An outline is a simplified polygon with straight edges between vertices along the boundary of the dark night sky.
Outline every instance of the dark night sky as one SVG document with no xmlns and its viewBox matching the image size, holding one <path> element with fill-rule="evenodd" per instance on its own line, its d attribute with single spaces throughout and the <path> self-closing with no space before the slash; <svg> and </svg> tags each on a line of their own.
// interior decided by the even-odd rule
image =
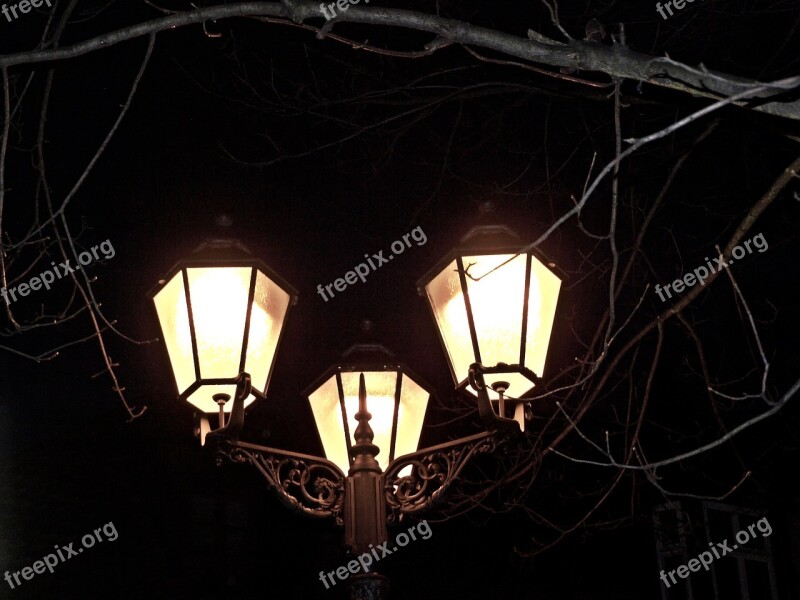
<svg viewBox="0 0 800 600">
<path fill-rule="evenodd" d="M 111 239 L 117 256 L 95 270 L 97 295 L 123 332 L 139 340 L 156 338 L 159 329 L 147 292 L 166 271 L 212 231 L 215 215 L 232 214 L 236 237 L 300 291 L 300 303 L 290 312 L 267 400 L 248 412 L 245 439 L 302 452 L 321 453 L 303 391 L 356 339 L 359 321 L 375 321 L 379 338 L 435 388 L 440 400 L 454 394 L 433 321 L 414 284 L 473 224 L 479 203 L 490 198 L 526 241 L 543 232 L 582 187 L 594 151 L 601 165 L 612 157 L 611 104 L 581 87 L 512 68 L 478 63 L 457 47 L 423 60 L 406 61 L 357 52 L 298 29 L 237 20 L 207 25 L 219 38 L 205 37 L 197 26 L 161 33 L 130 112 L 67 213 L 87 246 Z M 179 404 L 162 344 L 135 345 L 111 336 L 110 350 L 131 403 L 148 406 L 147 415 L 129 424 L 106 376 L 89 378 L 103 367 L 95 345 L 69 347 L 58 360 L 39 365 L 0 351 L 0 572 L 15 571 L 112 520 L 120 536 L 11 591 L 0 580 L 0 598 L 344 598 L 343 588 L 325 592 L 316 575 L 345 563 L 338 529 L 291 514 L 270 494 L 255 470 L 227 464 L 219 470 L 191 435 L 191 408 Z M 520 557 L 534 539 L 553 539 L 520 511 L 490 515 L 483 511 L 432 525 L 434 535 L 384 562 L 396 598 L 658 598 L 654 542 L 646 510 L 664 499 L 649 490 L 627 524 L 579 530 L 534 560 Z M 744 213 L 797 152 L 798 125 L 737 109 L 725 109 L 715 134 L 696 151 L 671 191 L 647 245 L 653 274 L 636 288 L 681 276 L 726 240 Z M 565 22 L 626 20 L 632 47 L 748 76 L 773 78 L 793 72 L 785 53 L 761 68 L 793 33 L 788 2 L 760 12 L 734 0 L 705 5 L 679 23 L 662 24 L 649 9 L 613 3 L 566 11 Z M 48 132 L 49 176 L 58 195 L 69 188 L 114 120 L 144 53 L 144 41 L 137 40 L 58 65 Z M 752 233 L 764 232 L 771 246 L 737 271 L 755 307 L 772 360 L 774 390 L 784 390 L 797 377 L 797 227 L 800 205 L 787 195 L 758 222 Z M 718 494 L 748 465 L 755 475 L 729 502 L 773 510 L 776 523 L 788 523 L 797 450 L 797 410 L 791 406 L 779 417 L 743 436 L 739 444 L 673 472 L 675 485 L 711 483 Z M 553 375 L 565 370 L 581 349 L 573 331 L 588 339 L 602 313 L 605 290 L 588 240 L 573 224 L 551 236 L 543 248 L 568 274 L 548 365 Z M 698 394 L 686 338 L 672 330 L 653 409 L 666 428 L 682 424 Z M 628 136 L 639 136 L 667 125 L 705 101 L 627 84 Z M 638 195 L 654 197 L 675 160 L 702 131 L 704 122 L 643 150 L 622 172 Z M 738 311 L 730 294 L 700 300 L 700 330 L 721 350 L 710 365 L 727 378 L 753 363 L 732 346 L 743 334 L 714 324 Z M 314 291 L 359 263 L 364 253 L 383 249 L 417 225 L 429 239 L 325 304 Z M 523 2 L 443 4 L 453 16 L 516 33 L 536 24 L 552 35 L 542 11 Z M 16 149 L 10 158 L 9 229 L 18 232 L 27 222 L 33 179 L 29 156 Z M 68 28 L 66 44 L 155 15 L 138 2 Z M 549 458 L 542 479 L 563 494 L 562 477 L 575 477 L 577 495 L 609 475 Z M 10 25 L 0 20 L 0 52 L 29 47 L 45 17 L 32 14 Z M 19 343 L 28 350 L 56 345 L 88 331 L 85 323 L 28 336 Z M 369 32 L 370 42 L 409 49 L 428 39 L 409 32 Z M 630 514 L 630 483 L 597 514 L 597 522 Z M 328 148 L 310 151 L 402 110 L 410 115 Z M 535 504 L 568 523 L 575 506 L 554 495 Z M 367 92 L 398 88 L 431 74 L 422 88 L 362 102 L 351 100 Z M 788 555 L 791 535 L 775 526 L 784 583 L 792 579 Z M 588 210 L 584 224 L 595 231 L 608 225 L 603 210 Z M 275 159 L 274 144 L 297 156 L 262 167 L 243 163 Z M 604 405 L 586 426 L 600 432 L 611 411 Z M 440 427 L 423 433 L 425 445 L 448 437 Z M 34 131 L 37 113 L 28 105 L 24 133 Z M 356 27 L 341 29 L 359 39 L 368 35 Z M 446 412 L 431 410 L 432 422 L 446 420 Z M 53 289 L 53 301 L 69 292 Z"/>
</svg>

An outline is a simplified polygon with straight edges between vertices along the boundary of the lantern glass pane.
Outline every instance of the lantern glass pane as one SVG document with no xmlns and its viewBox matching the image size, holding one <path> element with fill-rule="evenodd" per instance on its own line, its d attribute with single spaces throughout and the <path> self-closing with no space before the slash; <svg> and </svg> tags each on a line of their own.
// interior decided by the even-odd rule
<svg viewBox="0 0 800 600">
<path fill-rule="evenodd" d="M 257 272 L 255 293 L 251 312 L 245 369 L 251 376 L 254 388 L 265 391 L 269 375 L 274 359 L 281 330 L 288 308 L 290 298 L 288 294 L 259 271 Z"/>
<path fill-rule="evenodd" d="M 456 383 L 466 378 L 469 371 L 469 367 L 476 359 L 474 354 L 465 305 L 456 261 L 453 261 L 426 286 L 426 292 L 446 348 L 451 367 L 454 372 Z"/>
<path fill-rule="evenodd" d="M 335 374 L 309 396 L 310 403 L 326 458 L 336 464 L 344 473 L 348 473 L 350 462 L 347 450 L 346 440 L 336 378 Z"/>
<path fill-rule="evenodd" d="M 373 443 L 379 447 L 380 451 L 376 458 L 383 471 L 388 465 L 391 446 L 391 437 L 394 414 L 397 373 L 393 371 L 372 371 L 364 372 L 367 396 L 367 409 L 371 416 L 369 424 L 374 434 Z M 359 372 L 343 372 L 341 376 L 351 440 L 351 444 L 355 445 L 355 431 L 358 425 L 355 415 L 358 411 Z"/>
<path fill-rule="evenodd" d="M 466 280 L 482 364 L 492 366 L 502 362 L 510 364 L 518 364 L 520 360 L 522 325 L 525 289 L 526 255 L 498 254 L 500 255 L 470 256 L 463 257 L 463 264 L 469 275 Z"/>
<path fill-rule="evenodd" d="M 218 378 L 235 378 L 239 372 L 252 269 L 248 267 L 192 268 L 187 269 L 201 377 L 205 379 Z"/>
<path fill-rule="evenodd" d="M 208 384 L 201 386 L 195 391 L 187 397 L 187 401 L 201 411 L 207 413 L 217 414 L 219 411 L 219 407 L 212 397 L 218 393 L 224 393 L 229 395 L 231 400 L 226 402 L 223 409 L 225 413 L 231 413 L 236 390 L 236 384 Z M 244 407 L 246 408 L 255 401 L 255 396 L 251 394 L 244 402 Z"/>
<path fill-rule="evenodd" d="M 188 313 L 182 272 L 178 272 L 154 297 L 154 302 L 175 378 L 179 394 L 189 387 L 195 380 L 195 373 Z"/>
<path fill-rule="evenodd" d="M 561 283 L 560 279 L 533 256 L 532 260 L 526 341 L 526 365 L 539 376 L 542 377 L 554 320 Z"/>
<path fill-rule="evenodd" d="M 394 458 L 417 451 L 429 398 L 429 393 L 410 378 L 404 375 L 403 377 L 398 415 L 397 433 Z"/>
</svg>

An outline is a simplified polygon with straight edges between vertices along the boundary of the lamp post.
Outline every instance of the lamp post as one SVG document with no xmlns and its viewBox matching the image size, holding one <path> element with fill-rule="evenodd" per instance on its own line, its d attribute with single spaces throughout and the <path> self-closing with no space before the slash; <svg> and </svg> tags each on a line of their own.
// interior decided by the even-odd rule
<svg viewBox="0 0 800 600">
<path fill-rule="evenodd" d="M 523 252 L 512 231 L 499 226 L 480 226 L 462 239 L 467 245 L 456 250 L 420 281 L 420 291 L 427 296 L 445 348 L 456 386 L 476 402 L 484 430 L 469 436 L 420 450 L 418 446 L 431 389 L 381 345 L 368 343 L 354 345 L 306 393 L 314 416 L 325 458 L 239 441 L 246 407 L 257 399 L 265 399 L 276 352 L 288 309 L 297 296 L 292 288 L 236 241 L 218 239 L 205 243 L 188 260 L 178 264 L 152 293 L 180 397 L 203 413 L 196 434 L 215 451 L 219 465 L 224 458 L 256 467 L 285 506 L 309 516 L 330 519 L 343 528 L 345 548 L 356 555 L 387 541 L 387 527 L 406 515 L 417 516 L 443 500 L 465 466 L 478 454 L 489 453 L 524 429 L 524 407 L 531 399 L 523 397 L 541 380 L 561 280 L 536 254 Z M 388 580 L 371 566 L 348 580 L 351 599 L 376 600 L 388 597 Z M 219 412 L 219 427 L 212 431 L 207 414 Z M 506 404 L 515 404 L 515 419 L 506 417 Z M 505 397 L 509 388 L 517 393 L 512 400 Z M 502 247 L 491 245 L 501 237 Z"/>
</svg>

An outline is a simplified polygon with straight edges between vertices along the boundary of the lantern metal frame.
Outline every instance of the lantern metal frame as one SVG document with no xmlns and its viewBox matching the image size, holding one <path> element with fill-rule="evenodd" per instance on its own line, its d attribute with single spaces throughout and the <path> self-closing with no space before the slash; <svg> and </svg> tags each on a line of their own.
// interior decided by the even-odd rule
<svg viewBox="0 0 800 600">
<path fill-rule="evenodd" d="M 452 263 L 456 262 L 461 292 L 464 298 L 472 352 L 475 362 L 484 373 L 518 373 L 530 381 L 532 385 L 522 392 L 517 394 L 520 402 L 533 392 L 536 385 L 541 382 L 542 373 L 535 373 L 525 366 L 529 301 L 532 260 L 536 259 L 563 283 L 568 277 L 547 255 L 537 249 L 528 247 L 519 241 L 519 237 L 514 230 L 504 225 L 477 225 L 462 238 L 460 245 L 452 249 L 418 280 L 416 285 L 418 294 L 425 298 L 429 313 L 437 325 L 436 330 L 439 341 L 447 356 L 447 365 L 458 390 L 464 391 L 471 383 L 472 366 L 469 372 L 461 377 L 455 371 L 455 366 L 452 362 L 444 334 L 439 324 L 435 310 L 425 288 Z M 524 291 L 520 338 L 519 363 L 499 363 L 496 367 L 504 370 L 491 371 L 489 367 L 483 365 L 480 349 L 480 342 L 471 305 L 467 280 L 469 266 L 464 267 L 464 256 L 494 256 L 496 255 L 510 255 L 514 258 L 521 256 L 526 256 Z M 542 371 L 547 368 L 547 356 Z M 476 389 L 476 395 L 481 398 Z"/>
<path fill-rule="evenodd" d="M 305 398 L 310 399 L 311 394 L 335 376 L 337 387 L 338 400 L 342 415 L 342 421 L 351 467 L 353 462 L 352 449 L 353 445 L 345 402 L 345 396 L 341 377 L 342 373 L 393 372 L 397 373 L 394 395 L 394 403 L 388 463 L 392 463 L 395 457 L 399 411 L 404 376 L 408 376 L 421 388 L 428 393 L 429 401 L 434 397 L 434 390 L 412 369 L 404 363 L 397 361 L 395 354 L 383 345 L 377 344 L 356 344 L 344 352 L 341 360 L 330 367 L 300 394 Z M 318 426 L 316 432 L 320 447 L 324 447 Z M 349 363 L 346 358 L 355 354 L 361 355 L 354 361 Z M 364 359 L 365 354 L 374 356 L 373 360 Z M 422 421 L 424 421 L 429 406 L 428 402 Z"/>
<path fill-rule="evenodd" d="M 239 375 L 228 378 L 202 378 L 191 297 L 191 288 L 188 277 L 188 269 L 201 268 L 250 268 L 250 275 L 247 304 L 239 366 L 239 374 L 243 373 L 246 362 L 252 311 L 256 286 L 257 272 L 261 272 L 289 296 L 289 301 L 283 323 L 275 343 L 276 353 L 285 332 L 285 324 L 291 307 L 297 304 L 298 296 L 297 290 L 261 260 L 251 255 L 249 250 L 237 240 L 225 238 L 215 238 L 204 241 L 189 257 L 179 261 L 160 279 L 158 284 L 147 293 L 151 302 L 178 274 L 182 276 L 192 348 L 192 359 L 195 377 L 195 381 L 177 396 L 178 400 L 185 401 L 196 391 L 205 385 L 236 385 Z M 275 365 L 274 356 L 263 389 L 251 388 L 250 393 L 258 399 L 265 400 Z M 213 251 L 216 255 L 212 257 L 203 255 Z M 158 326 L 163 327 L 160 321 Z"/>
</svg>

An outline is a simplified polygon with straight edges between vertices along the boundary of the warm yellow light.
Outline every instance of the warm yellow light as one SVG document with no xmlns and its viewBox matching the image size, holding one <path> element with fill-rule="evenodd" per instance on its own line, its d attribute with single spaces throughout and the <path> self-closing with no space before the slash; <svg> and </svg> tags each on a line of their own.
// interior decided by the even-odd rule
<svg viewBox="0 0 800 600">
<path fill-rule="evenodd" d="M 200 368 L 200 374 L 203 379 L 235 377 L 239 372 L 252 268 L 189 268 L 188 272 L 190 295 Z M 266 338 L 268 318 L 260 307 L 252 306 L 257 318 L 253 321 L 257 328 L 258 342 L 263 343 Z M 178 307 L 180 311 L 188 310 L 185 304 Z"/>
<path fill-rule="evenodd" d="M 430 394 L 407 375 L 402 375 L 400 400 L 397 409 L 397 423 L 394 456 L 391 452 L 398 371 L 364 371 L 367 396 L 367 409 L 371 416 L 369 423 L 374 435 L 373 442 L 381 450 L 376 458 L 381 469 L 385 470 L 392 459 L 416 451 L 418 444 Z M 347 473 L 350 466 L 338 385 L 334 374 L 310 395 L 309 399 L 326 457 Z M 340 373 L 350 445 L 356 445 L 355 434 L 358 423 L 355 417 L 358 411 L 358 386 L 360 371 Z"/>
<path fill-rule="evenodd" d="M 526 335 L 527 343 L 526 363 L 537 375 L 542 376 L 546 359 L 554 322 L 562 280 L 538 260 L 533 257 L 531 268 L 527 331 Z"/>
<path fill-rule="evenodd" d="M 467 275 L 466 280 L 475 326 L 479 342 L 482 361 L 484 365 L 493 365 L 500 362 L 519 363 L 525 286 L 526 256 L 500 255 L 463 257 L 463 263 Z M 445 309 L 446 319 L 450 318 L 452 300 Z M 508 264 L 502 264 L 510 259 Z"/>
<path fill-rule="evenodd" d="M 179 393 L 187 389 L 196 380 L 189 321 L 186 306 L 186 297 L 182 272 L 178 272 L 154 297 L 154 301 Z"/>
<path fill-rule="evenodd" d="M 398 422 L 394 457 L 400 457 L 417 451 L 420 439 L 430 395 L 426 390 L 405 374 L 402 381 L 398 418 Z"/>
<path fill-rule="evenodd" d="M 290 295 L 259 271 L 257 273 L 247 346 L 247 356 L 244 370 L 250 374 L 254 385 L 258 389 L 263 390 L 266 386 L 270 371 L 276 354 L 280 331 L 291 301 Z"/>
<path fill-rule="evenodd" d="M 426 290 L 430 304 L 433 310 L 456 380 L 460 382 L 466 378 L 471 364 L 476 361 L 469 327 L 466 307 L 458 271 L 458 263 L 454 260 L 449 264 L 426 286 Z"/>
<path fill-rule="evenodd" d="M 385 469 L 388 464 L 391 447 L 391 437 L 395 403 L 394 399 L 396 385 L 397 373 L 393 371 L 365 373 L 365 381 L 367 393 L 367 409 L 371 416 L 369 424 L 374 434 L 373 443 L 380 448 L 380 452 L 376 458 L 381 468 Z M 358 411 L 358 398 L 359 372 L 342 373 L 342 385 L 350 435 L 350 441 L 352 445 L 356 444 L 354 434 L 358 423 L 355 416 Z"/>
<path fill-rule="evenodd" d="M 261 391 L 265 389 L 275 354 L 282 324 L 289 306 L 290 295 L 257 270 L 245 348 L 245 332 L 253 268 L 248 267 L 190 267 L 185 271 L 188 282 L 188 299 L 191 306 L 191 322 L 194 326 L 197 354 L 197 366 L 194 359 L 187 294 L 184 284 L 184 272 L 180 271 L 154 296 L 154 300 L 180 394 L 184 394 L 189 387 L 199 379 L 233 379 L 243 370 L 250 373 L 254 389 Z M 236 384 L 205 383 L 185 398 L 203 412 L 218 413 L 218 407 L 212 398 L 215 393 L 226 393 L 233 398 Z M 245 402 L 246 407 L 256 399 L 252 394 Z M 225 412 L 232 410 L 232 401 L 225 405 Z M 242 366 L 242 355 L 246 348 L 246 362 Z"/>
<path fill-rule="evenodd" d="M 336 464 L 344 473 L 348 473 L 350 462 L 348 452 L 336 377 L 335 374 L 308 396 L 326 458 Z"/>
<path fill-rule="evenodd" d="M 476 354 L 469 325 L 467 303 L 457 261 L 453 261 L 426 285 L 426 291 L 445 345 L 457 383 L 463 382 L 468 374 L 470 364 L 479 360 L 483 365 L 492 366 L 499 363 L 522 364 L 541 377 L 543 373 L 561 280 L 535 257 L 524 254 L 465 255 L 461 258 L 480 360 Z M 500 379 L 511 383 L 507 393 L 512 396 L 523 394 L 534 385 L 531 381 L 518 372 L 485 376 L 488 385 Z M 527 314 L 525 310 L 527 260 L 531 262 L 528 290 Z M 494 392 L 490 392 L 491 397 L 498 397 Z M 525 334 L 523 352 L 523 329 Z"/>
</svg>

